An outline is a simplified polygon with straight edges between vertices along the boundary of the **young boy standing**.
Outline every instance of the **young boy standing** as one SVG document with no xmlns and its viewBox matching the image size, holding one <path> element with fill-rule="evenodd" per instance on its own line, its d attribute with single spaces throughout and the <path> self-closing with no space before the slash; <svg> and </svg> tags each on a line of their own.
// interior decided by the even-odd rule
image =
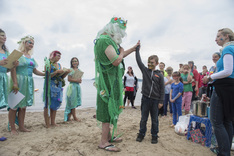
<svg viewBox="0 0 234 156">
<path fill-rule="evenodd" d="M 141 115 L 140 128 L 136 141 L 140 142 L 144 139 L 147 128 L 146 127 L 149 114 L 150 112 L 152 124 L 151 130 L 152 138 L 151 143 L 155 145 L 158 141 L 158 135 L 157 135 L 159 131 L 158 128 L 158 108 L 163 106 L 164 94 L 164 78 L 162 74 L 161 74 L 159 70 L 156 70 L 156 66 L 158 65 L 158 59 L 157 55 L 153 55 L 148 58 L 148 68 L 143 64 L 139 53 L 139 49 L 137 49 L 136 52 L 136 60 L 139 67 L 141 71 L 143 76 L 142 89 L 141 111 Z"/>
</svg>

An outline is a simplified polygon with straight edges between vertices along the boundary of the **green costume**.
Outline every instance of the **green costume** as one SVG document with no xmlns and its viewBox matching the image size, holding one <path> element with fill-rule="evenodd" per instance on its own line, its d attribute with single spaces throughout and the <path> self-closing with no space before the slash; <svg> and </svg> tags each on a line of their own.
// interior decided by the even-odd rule
<svg viewBox="0 0 234 156">
<path fill-rule="evenodd" d="M 117 122 L 119 114 L 122 112 L 123 104 L 123 99 L 122 95 L 123 89 L 122 77 L 124 73 L 124 66 L 123 62 L 121 63 L 117 66 L 112 65 L 112 64 L 119 56 L 114 57 L 111 61 L 108 58 L 105 53 L 106 48 L 110 45 L 114 48 L 117 54 L 119 54 L 118 48 L 115 42 L 107 35 L 101 35 L 96 41 L 94 49 L 95 57 L 95 81 L 97 89 L 97 105 L 96 116 L 98 121 L 105 123 L 109 123 L 114 125 L 113 130 L 113 132 L 116 130 L 117 126 Z M 115 133 L 112 133 L 112 138 L 114 134 Z"/>
<path fill-rule="evenodd" d="M 8 83 L 7 68 L 6 68 L 2 66 L 0 66 L 0 87 L 1 85 L 0 90 L 0 109 L 4 108 L 8 106 L 8 94 L 9 92 Z M 7 51 L 5 51 L 5 54 L 1 53 L 0 54 L 0 60 L 6 59 L 9 55 L 9 52 Z"/>
<path fill-rule="evenodd" d="M 70 82 L 69 86 L 67 88 L 66 106 L 64 113 L 64 121 L 68 121 L 68 116 L 71 112 L 71 110 L 78 107 L 79 106 L 81 106 L 81 101 L 82 103 L 81 96 L 81 88 L 79 83 L 77 82 Z M 69 69 L 72 71 L 67 75 L 69 76 L 73 76 L 75 74 L 75 70 L 73 68 Z M 79 70 L 78 68 L 77 70 Z"/>
<path fill-rule="evenodd" d="M 28 106 L 32 106 L 34 103 L 34 82 L 32 74 L 33 76 L 33 71 L 38 65 L 34 59 L 35 58 L 29 58 L 22 56 L 21 56 L 18 61 L 19 61 L 19 65 L 16 68 L 16 73 L 19 90 L 19 92 L 23 94 L 25 96 L 20 103 L 15 106 L 15 110 L 17 108 L 23 108 Z M 13 83 L 12 81 L 11 83 Z M 13 84 L 12 85 L 13 87 Z"/>
</svg>

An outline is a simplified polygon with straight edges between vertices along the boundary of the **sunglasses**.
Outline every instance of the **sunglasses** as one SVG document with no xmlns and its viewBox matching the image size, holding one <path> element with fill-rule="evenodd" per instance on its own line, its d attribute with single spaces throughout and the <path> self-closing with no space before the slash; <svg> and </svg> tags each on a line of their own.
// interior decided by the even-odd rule
<svg viewBox="0 0 234 156">
<path fill-rule="evenodd" d="M 34 43 L 30 41 L 27 41 L 29 44 L 34 45 Z"/>
</svg>

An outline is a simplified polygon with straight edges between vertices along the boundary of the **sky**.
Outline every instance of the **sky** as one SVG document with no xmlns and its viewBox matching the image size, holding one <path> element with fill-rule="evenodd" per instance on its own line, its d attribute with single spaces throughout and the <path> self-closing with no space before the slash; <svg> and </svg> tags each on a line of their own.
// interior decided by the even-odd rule
<svg viewBox="0 0 234 156">
<path fill-rule="evenodd" d="M 132 48 L 140 39 L 141 43 L 140 55 L 144 64 L 147 65 L 147 60 L 150 55 L 158 55 L 159 61 L 165 63 L 166 67 L 171 66 L 175 71 L 179 69 L 179 63 L 186 63 L 192 59 L 197 66 L 198 71 L 202 72 L 202 66 L 207 65 L 208 69 L 214 64 L 212 60 L 212 54 L 221 48 L 216 44 L 215 39 L 218 30 L 226 27 L 234 30 L 234 22 L 233 18 L 234 12 L 233 8 L 234 4 L 234 0 L 135 0 L 19 0 L 0 0 L 0 28 L 5 31 L 7 38 L 6 45 L 10 52 L 18 48 L 17 42 L 23 37 L 27 35 L 33 36 L 35 40 L 33 57 L 38 62 L 38 70 L 43 70 L 44 64 L 44 58 L 49 56 L 49 53 L 54 50 L 58 50 L 62 53 L 61 60 L 58 62 L 64 67 L 69 68 L 71 57 L 77 57 L 80 62 L 79 68 L 84 72 L 83 79 L 91 79 L 95 77 L 94 48 L 94 40 L 98 32 L 115 16 L 121 17 L 128 21 L 126 31 L 127 35 L 123 40 L 121 46 L 125 49 Z M 134 52 L 124 59 L 126 67 L 132 66 L 134 73 L 138 78 L 142 78 L 142 74 L 137 65 Z"/>
</svg>

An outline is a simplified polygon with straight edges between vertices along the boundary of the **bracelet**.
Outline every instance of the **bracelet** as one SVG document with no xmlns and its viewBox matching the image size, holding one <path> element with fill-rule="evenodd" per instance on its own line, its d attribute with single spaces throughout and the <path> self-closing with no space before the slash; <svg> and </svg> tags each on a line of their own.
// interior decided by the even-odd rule
<svg viewBox="0 0 234 156">
<path fill-rule="evenodd" d="M 16 90 L 19 91 L 19 88 L 14 86 L 12 86 L 12 90 Z"/>
</svg>

